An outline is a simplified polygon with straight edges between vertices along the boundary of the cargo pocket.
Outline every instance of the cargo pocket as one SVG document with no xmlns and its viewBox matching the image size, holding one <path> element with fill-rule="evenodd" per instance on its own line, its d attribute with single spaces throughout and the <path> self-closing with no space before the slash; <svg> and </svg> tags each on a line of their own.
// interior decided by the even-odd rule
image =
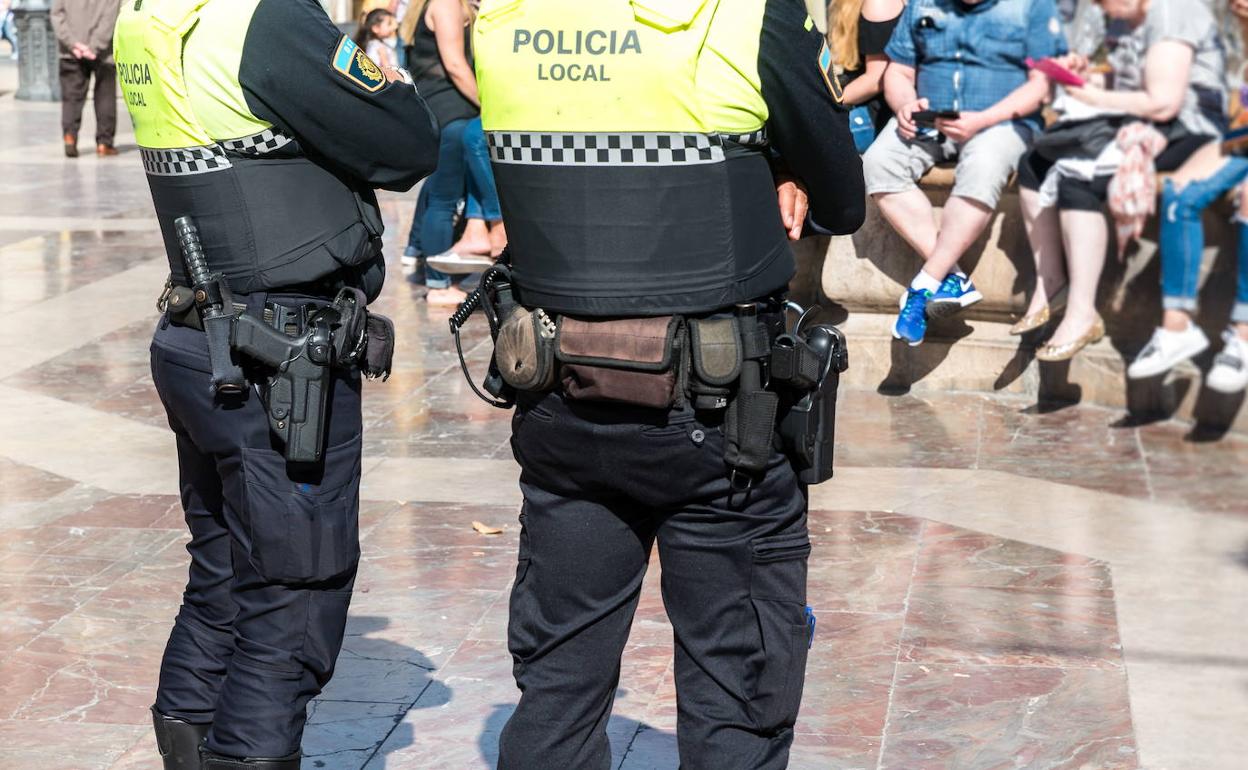
<svg viewBox="0 0 1248 770">
<path fill-rule="evenodd" d="M 754 678 L 750 704 L 751 715 L 761 732 L 772 733 L 794 727 L 801 702 L 809 642 L 809 627 L 805 618 L 807 563 L 811 548 L 808 533 L 803 532 L 754 540 L 751 544 L 753 558 L 750 595 L 757 622 L 761 648 L 752 657 L 751 672 Z"/>
<path fill-rule="evenodd" d="M 358 527 L 361 440 L 357 438 L 327 451 L 320 478 L 291 478 L 283 455 L 268 449 L 246 448 L 243 452 L 246 518 L 250 541 L 250 561 L 263 578 L 275 583 L 298 584 L 322 582 L 350 572 L 357 566 L 360 555 Z"/>
</svg>

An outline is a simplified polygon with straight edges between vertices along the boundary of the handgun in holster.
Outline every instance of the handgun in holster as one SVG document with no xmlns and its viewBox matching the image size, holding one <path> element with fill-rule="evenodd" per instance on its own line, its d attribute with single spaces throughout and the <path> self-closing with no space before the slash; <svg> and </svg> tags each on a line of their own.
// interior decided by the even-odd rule
<svg viewBox="0 0 1248 770">
<path fill-rule="evenodd" d="M 187 272 L 190 277 L 208 341 L 215 392 L 236 393 L 246 388 L 246 379 L 233 354 L 246 356 L 269 370 L 264 395 L 271 430 L 284 444 L 284 455 L 290 463 L 320 463 L 325 445 L 327 408 L 333 369 L 359 365 L 366 377 L 388 377 L 393 357 L 393 324 L 383 316 L 367 313 L 367 297 L 359 289 L 344 288 L 330 305 L 320 308 L 275 306 L 272 325 L 248 313 L 236 314 L 225 276 L 208 271 L 197 229 L 188 216 L 174 222 Z M 297 337 L 283 332 L 286 328 L 300 329 Z"/>
<path fill-rule="evenodd" d="M 772 358 L 772 378 L 788 384 L 789 399 L 782 411 L 779 432 L 783 446 L 802 483 L 812 485 L 820 484 L 832 478 L 834 469 L 836 406 L 840 377 L 848 368 L 848 350 L 844 334 L 834 326 L 822 324 L 806 327 L 800 321 L 793 331 L 776 338 Z"/>
<path fill-rule="evenodd" d="M 267 381 L 266 399 L 271 430 L 284 442 L 286 461 L 293 463 L 319 463 L 324 449 L 327 407 L 333 369 L 352 366 L 362 339 L 362 310 L 358 298 L 347 292 L 339 294 L 332 305 L 306 312 L 302 334 L 293 338 L 252 315 L 240 315 L 234 323 L 233 349 L 273 370 Z"/>
</svg>

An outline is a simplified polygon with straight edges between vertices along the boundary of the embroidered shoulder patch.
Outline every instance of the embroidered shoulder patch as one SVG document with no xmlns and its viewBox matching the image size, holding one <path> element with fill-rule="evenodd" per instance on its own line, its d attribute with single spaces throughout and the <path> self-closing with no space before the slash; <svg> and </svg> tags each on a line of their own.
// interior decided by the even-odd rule
<svg viewBox="0 0 1248 770">
<path fill-rule="evenodd" d="M 832 73 L 833 57 L 830 49 L 825 39 L 822 45 L 818 63 L 820 72 L 831 95 L 838 104 L 843 102 L 843 92 L 840 86 L 839 80 Z"/>
<path fill-rule="evenodd" d="M 333 68 L 354 84 L 366 91 L 372 93 L 381 90 L 386 84 L 386 79 L 381 70 L 351 38 L 344 35 L 336 49 L 332 61 Z"/>
</svg>

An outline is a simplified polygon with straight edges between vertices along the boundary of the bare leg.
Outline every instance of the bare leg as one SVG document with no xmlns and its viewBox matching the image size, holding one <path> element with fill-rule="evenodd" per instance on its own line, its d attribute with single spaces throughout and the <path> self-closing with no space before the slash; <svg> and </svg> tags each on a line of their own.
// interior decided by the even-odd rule
<svg viewBox="0 0 1248 770">
<path fill-rule="evenodd" d="M 938 281 L 943 281 L 954 269 L 966 251 L 982 234 L 991 220 L 993 210 L 981 203 L 967 198 L 955 196 L 949 198 L 943 210 L 940 228 L 936 243 L 929 256 L 923 269 L 927 274 Z"/>
<path fill-rule="evenodd" d="M 504 224 L 501 220 L 490 224 L 488 239 L 490 243 L 492 256 L 497 257 L 501 255 L 504 249 L 508 245 L 508 240 Z"/>
<path fill-rule="evenodd" d="M 916 189 L 897 193 L 880 194 L 874 197 L 884 217 L 899 235 L 926 261 L 932 254 L 937 244 L 938 234 L 933 207 L 923 191 Z"/>
<path fill-rule="evenodd" d="M 467 219 L 461 240 L 452 245 L 450 250 L 459 254 L 487 254 L 491 253 L 490 233 L 486 222 L 482 219 Z"/>
<path fill-rule="evenodd" d="M 1168 331 L 1177 332 L 1182 332 L 1187 330 L 1193 321 L 1192 316 L 1187 311 L 1168 309 L 1164 311 L 1163 318 L 1162 327 Z"/>
<path fill-rule="evenodd" d="M 1097 317 L 1096 296 L 1105 261 L 1108 244 L 1108 228 L 1104 215 L 1098 211 L 1065 210 L 1059 213 L 1066 254 L 1070 285 L 1066 315 L 1050 339 L 1050 344 L 1059 346 L 1072 342 L 1087 333 Z"/>
<path fill-rule="evenodd" d="M 1208 179 L 1227 163 L 1227 158 L 1222 152 L 1220 143 L 1216 141 L 1205 145 L 1192 155 L 1172 174 L 1171 179 L 1177 190 L 1180 190 L 1192 181 Z"/>
<path fill-rule="evenodd" d="M 1022 188 L 1019 195 L 1026 231 L 1035 262 L 1037 278 L 1035 290 L 1028 306 L 1027 315 L 1038 313 L 1049 303 L 1051 298 L 1067 283 L 1066 269 L 1063 251 L 1061 223 L 1056 205 L 1042 208 L 1039 192 Z"/>
</svg>

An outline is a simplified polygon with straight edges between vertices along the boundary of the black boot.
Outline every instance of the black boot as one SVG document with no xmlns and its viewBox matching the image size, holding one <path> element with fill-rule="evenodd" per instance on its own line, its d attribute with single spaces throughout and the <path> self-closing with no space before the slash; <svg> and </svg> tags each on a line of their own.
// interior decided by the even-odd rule
<svg viewBox="0 0 1248 770">
<path fill-rule="evenodd" d="M 164 762 L 164 770 L 200 770 L 201 762 L 199 749 L 211 726 L 210 724 L 193 724 L 161 714 L 152 708 L 154 728 L 159 752 Z"/>
<path fill-rule="evenodd" d="M 301 760 L 301 753 L 299 752 L 284 758 L 254 758 L 240 759 L 225 757 L 213 754 L 205 750 L 202 754 L 202 770 L 300 770 Z"/>
</svg>

